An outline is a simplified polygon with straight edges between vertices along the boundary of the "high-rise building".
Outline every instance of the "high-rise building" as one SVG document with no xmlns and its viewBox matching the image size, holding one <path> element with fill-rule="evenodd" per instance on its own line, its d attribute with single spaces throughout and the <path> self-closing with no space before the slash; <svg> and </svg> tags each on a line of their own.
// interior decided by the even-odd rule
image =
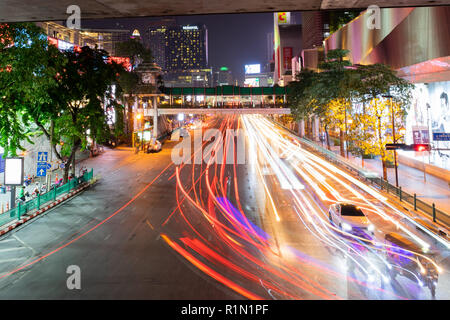
<svg viewBox="0 0 450 320">
<path fill-rule="evenodd" d="M 183 26 L 177 25 L 160 25 L 156 26 L 150 26 L 148 31 L 149 45 L 155 58 L 155 62 L 166 72 L 176 72 L 184 70 L 203 69 L 207 68 L 208 64 L 208 37 L 207 30 L 205 25 L 187 25 Z"/>
<path fill-rule="evenodd" d="M 231 71 L 228 67 L 222 67 L 218 70 L 214 72 L 214 79 L 213 84 L 214 86 L 229 85 L 233 85 L 233 79 Z"/>
</svg>

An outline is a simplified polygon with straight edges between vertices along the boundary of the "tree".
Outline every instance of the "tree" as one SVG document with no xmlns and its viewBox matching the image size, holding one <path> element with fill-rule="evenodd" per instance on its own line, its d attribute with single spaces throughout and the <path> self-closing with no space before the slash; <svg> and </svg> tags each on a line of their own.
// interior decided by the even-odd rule
<svg viewBox="0 0 450 320">
<path fill-rule="evenodd" d="M 151 51 L 142 44 L 139 40 L 133 39 L 129 39 L 129 40 L 122 42 L 116 44 L 115 48 L 117 56 L 124 57 L 128 57 L 132 66 L 132 69 L 135 69 L 141 62 L 145 61 L 149 62 L 153 61 L 153 57 Z"/>
<path fill-rule="evenodd" d="M 57 87 L 57 73 L 65 63 L 65 58 L 54 46 L 48 46 L 47 38 L 40 28 L 31 23 L 17 23 L 15 24 L 0 24 L 0 31 L 0 87 L 1 96 L 0 101 L 0 143 L 5 149 L 4 156 L 15 156 L 18 150 L 24 150 L 22 144 L 25 140 L 31 143 L 30 135 L 35 134 L 36 128 L 33 124 L 33 116 L 38 115 L 42 118 L 50 119 L 52 112 L 52 98 L 48 92 Z"/>
<path fill-rule="evenodd" d="M 314 115 L 320 117 L 328 138 L 330 129 L 339 129 L 340 141 L 340 154 L 344 155 L 343 140 L 346 131 L 347 149 L 363 157 L 366 155 L 381 156 L 384 180 L 387 176 L 386 163 L 392 160 L 392 153 L 385 151 L 384 145 L 393 141 L 392 130 L 392 114 L 394 118 L 394 127 L 397 133 L 403 124 L 407 106 L 411 98 L 412 85 L 405 80 L 398 77 L 395 72 L 388 66 L 381 64 L 351 66 L 350 62 L 346 60 L 347 50 L 330 50 L 327 54 L 324 62 L 319 65 L 321 72 L 303 71 L 298 75 L 299 81 L 291 83 L 290 104 L 292 112 L 299 120 Z M 392 98 L 386 99 L 382 97 L 388 95 Z M 401 137 L 397 134 L 396 139 Z"/>
<path fill-rule="evenodd" d="M 125 57 L 129 58 L 133 69 L 129 72 L 124 70 L 119 77 L 119 83 L 123 90 L 123 94 L 127 94 L 127 103 L 128 107 L 127 114 L 128 117 L 127 122 L 127 131 L 132 133 L 134 131 L 133 114 L 133 102 L 134 104 L 133 96 L 138 88 L 139 80 L 139 76 L 134 70 L 140 63 L 153 61 L 153 57 L 150 49 L 146 48 L 139 40 L 132 39 L 116 44 L 116 54 L 121 57 Z M 131 138 L 129 135 L 129 141 Z"/>
<path fill-rule="evenodd" d="M 67 181 L 70 164 L 74 167 L 75 152 L 80 148 L 86 148 L 88 136 L 99 143 L 108 138 L 111 133 L 106 122 L 105 108 L 117 104 L 112 95 L 112 85 L 123 68 L 115 63 L 107 63 L 105 51 L 84 47 L 77 51 L 62 52 L 47 43 L 47 38 L 43 31 L 34 24 L 11 24 L 1 26 L 2 39 L 7 39 L 0 44 L 0 86 L 3 95 L 0 101 L 0 141 L 9 155 L 15 155 L 17 150 L 23 149 L 21 143 L 25 140 L 32 142 L 28 135 L 41 132 L 49 139 L 55 156 L 65 164 L 64 181 Z"/>
<path fill-rule="evenodd" d="M 353 90 L 355 94 L 355 100 L 363 105 L 361 112 L 353 117 L 356 119 L 355 125 L 359 125 L 359 131 L 362 131 L 356 135 L 356 140 L 363 154 L 370 154 L 381 157 L 383 170 L 383 178 L 387 180 L 387 162 L 393 160 L 393 153 L 385 151 L 385 143 L 393 143 L 392 126 L 392 116 L 394 119 L 394 128 L 397 133 L 403 125 L 406 114 L 406 110 L 411 100 L 411 94 L 412 84 L 396 75 L 395 71 L 388 66 L 381 64 L 372 64 L 374 65 L 358 66 L 355 73 L 357 81 L 353 82 Z M 397 134 L 396 139 L 401 137 Z"/>
<path fill-rule="evenodd" d="M 327 138 L 327 145 L 330 149 L 329 140 L 329 127 L 336 124 L 332 121 L 328 121 L 330 114 L 330 106 L 337 107 L 337 101 L 344 102 L 347 106 L 351 105 L 349 102 L 351 98 L 351 92 L 349 85 L 352 81 L 352 70 L 347 68 L 352 64 L 344 58 L 349 54 L 348 50 L 337 49 L 328 51 L 324 61 L 319 66 L 321 72 L 306 70 L 300 72 L 297 77 L 299 80 L 291 83 L 290 105 L 293 113 L 299 119 L 308 119 L 313 115 L 319 117 L 324 124 L 324 128 Z M 336 126 L 340 129 L 341 145 L 340 143 L 341 154 L 343 154 L 343 131 L 342 126 Z"/>
<path fill-rule="evenodd" d="M 86 149 L 89 137 L 95 143 L 110 140 L 111 132 L 106 120 L 105 109 L 118 107 L 113 95 L 112 86 L 117 81 L 119 74 L 124 68 L 114 62 L 108 63 L 105 58 L 107 54 L 104 50 L 92 49 L 86 46 L 77 51 L 67 51 L 63 53 L 67 62 L 58 72 L 57 86 L 51 89 L 49 93 L 51 97 L 51 118 L 54 122 L 54 132 L 51 132 L 46 124 L 47 120 L 31 110 L 30 113 L 34 121 L 47 137 L 52 140 L 53 151 L 57 158 L 65 163 L 64 176 L 64 181 L 67 181 L 70 163 L 74 174 L 75 166 L 75 153 L 79 148 Z M 56 147 L 57 143 L 61 143 L 62 147 L 59 152 Z M 116 90 L 120 90 L 119 86 Z"/>
</svg>

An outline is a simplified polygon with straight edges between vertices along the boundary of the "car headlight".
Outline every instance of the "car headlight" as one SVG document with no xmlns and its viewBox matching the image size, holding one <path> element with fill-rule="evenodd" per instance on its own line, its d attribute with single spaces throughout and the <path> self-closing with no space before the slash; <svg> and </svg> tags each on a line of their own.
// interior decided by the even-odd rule
<svg viewBox="0 0 450 320">
<path fill-rule="evenodd" d="M 346 223 L 343 223 L 342 225 L 342 229 L 345 231 L 350 231 L 352 230 L 352 226 Z"/>
<path fill-rule="evenodd" d="M 368 231 L 373 232 L 374 232 L 375 228 L 373 224 L 370 224 L 368 227 Z"/>
</svg>

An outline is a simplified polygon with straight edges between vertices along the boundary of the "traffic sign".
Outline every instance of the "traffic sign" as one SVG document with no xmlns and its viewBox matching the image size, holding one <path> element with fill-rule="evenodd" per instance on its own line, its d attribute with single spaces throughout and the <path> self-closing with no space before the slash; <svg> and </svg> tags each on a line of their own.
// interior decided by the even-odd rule
<svg viewBox="0 0 450 320">
<path fill-rule="evenodd" d="M 450 133 L 433 133 L 433 140 L 436 141 L 450 141 Z"/>
<path fill-rule="evenodd" d="M 38 160 L 36 161 L 41 162 L 48 162 L 48 152 L 38 152 Z"/>
<path fill-rule="evenodd" d="M 47 162 L 37 162 L 37 177 L 42 177 L 46 176 L 47 166 Z"/>
<path fill-rule="evenodd" d="M 47 163 L 47 165 L 46 169 L 49 170 L 50 170 L 52 166 L 51 163 Z"/>
<path fill-rule="evenodd" d="M 62 163 L 59 165 L 61 169 L 64 169 L 65 167 L 64 163 Z"/>
</svg>

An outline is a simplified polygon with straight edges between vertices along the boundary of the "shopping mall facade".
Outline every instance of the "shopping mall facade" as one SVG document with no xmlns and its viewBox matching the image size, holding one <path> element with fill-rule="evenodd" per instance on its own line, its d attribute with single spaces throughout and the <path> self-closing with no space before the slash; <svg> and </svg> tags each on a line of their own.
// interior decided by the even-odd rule
<svg viewBox="0 0 450 320">
<path fill-rule="evenodd" d="M 413 97 L 408 109 L 408 113 L 404 124 L 406 129 L 405 142 L 409 144 L 414 143 L 430 143 L 434 149 L 424 157 L 422 153 L 408 152 L 399 152 L 399 161 L 421 169 L 425 167 L 428 172 L 441 175 L 450 172 L 450 110 L 449 106 L 450 82 L 450 7 L 419 7 L 417 8 L 390 8 L 375 10 L 367 10 L 359 16 L 324 40 L 325 52 L 334 49 L 346 49 L 350 51 L 349 58 L 353 64 L 369 64 L 382 63 L 390 66 L 397 71 L 398 75 L 414 84 Z"/>
</svg>

